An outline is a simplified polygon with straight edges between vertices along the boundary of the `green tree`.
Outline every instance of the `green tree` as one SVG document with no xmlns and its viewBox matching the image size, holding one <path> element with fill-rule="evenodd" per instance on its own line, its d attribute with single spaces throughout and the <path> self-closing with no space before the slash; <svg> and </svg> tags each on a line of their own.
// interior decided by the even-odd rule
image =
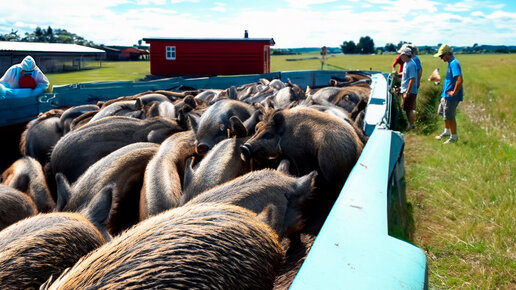
<svg viewBox="0 0 516 290">
<path fill-rule="evenodd" d="M 44 42 L 48 42 L 52 43 L 56 42 L 55 36 L 54 35 L 53 30 L 49 25 L 47 29 L 47 30 L 44 31 L 44 36 L 46 41 Z"/>
<path fill-rule="evenodd" d="M 368 54 L 373 53 L 375 52 L 375 48 L 373 39 L 368 36 L 364 36 L 362 37 L 361 37 L 357 45 L 357 52 L 363 54 Z"/>
<path fill-rule="evenodd" d="M 356 44 L 353 42 L 355 41 L 344 41 L 342 45 L 341 44 L 341 49 L 344 54 L 348 54 L 355 53 L 356 51 Z"/>
<path fill-rule="evenodd" d="M 385 51 L 388 52 L 396 52 L 396 46 L 392 43 L 387 43 L 385 46 Z"/>
<path fill-rule="evenodd" d="M 19 35 L 18 36 L 18 31 L 13 31 L 15 30 L 11 29 L 11 32 L 7 34 L 1 35 L 0 36 L 0 40 L 5 41 L 20 41 L 21 39 Z"/>
<path fill-rule="evenodd" d="M 38 26 L 38 28 L 37 26 L 34 32 L 35 40 L 38 42 L 45 42 L 45 38 L 43 30 Z"/>
</svg>

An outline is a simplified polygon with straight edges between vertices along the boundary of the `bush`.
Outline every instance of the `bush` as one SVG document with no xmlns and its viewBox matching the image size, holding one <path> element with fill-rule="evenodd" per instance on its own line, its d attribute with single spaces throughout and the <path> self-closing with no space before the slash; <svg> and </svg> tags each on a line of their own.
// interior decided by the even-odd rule
<svg viewBox="0 0 516 290">
<path fill-rule="evenodd" d="M 440 94 L 443 86 L 437 85 L 432 84 L 434 83 L 429 83 L 421 86 L 421 88 L 418 93 L 416 108 L 416 128 L 418 132 L 422 133 L 427 135 L 432 133 L 438 128 L 439 120 L 439 115 L 437 114 L 437 110 L 440 100 Z"/>
</svg>

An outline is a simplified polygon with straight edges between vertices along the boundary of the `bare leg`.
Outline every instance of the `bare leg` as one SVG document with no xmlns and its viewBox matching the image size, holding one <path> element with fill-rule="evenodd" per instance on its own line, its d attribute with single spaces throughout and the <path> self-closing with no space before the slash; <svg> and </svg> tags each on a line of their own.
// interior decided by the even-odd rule
<svg viewBox="0 0 516 290">
<path fill-rule="evenodd" d="M 408 110 L 410 111 L 406 111 L 407 117 L 410 124 L 414 125 L 415 121 L 415 115 L 414 110 Z"/>
<path fill-rule="evenodd" d="M 456 135 L 456 122 L 455 120 L 451 121 L 453 120 L 445 120 L 445 128 L 446 128 L 450 129 L 451 133 L 451 134 Z"/>
</svg>

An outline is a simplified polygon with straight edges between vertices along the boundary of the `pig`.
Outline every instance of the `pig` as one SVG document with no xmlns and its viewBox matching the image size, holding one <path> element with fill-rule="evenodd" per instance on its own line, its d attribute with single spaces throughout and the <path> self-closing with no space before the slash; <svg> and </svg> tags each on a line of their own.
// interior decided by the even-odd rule
<svg viewBox="0 0 516 290">
<path fill-rule="evenodd" d="M 281 236 L 297 232 L 302 228 L 301 209 L 314 190 L 314 183 L 317 172 L 313 171 L 305 176 L 298 178 L 289 175 L 274 169 L 262 169 L 264 170 L 253 171 L 201 193 L 191 200 L 186 202 L 186 205 L 209 202 L 226 203 L 241 206 L 250 210 L 258 214 L 267 208 L 270 210 L 270 226 Z"/>
<path fill-rule="evenodd" d="M 97 113 L 90 119 L 88 123 L 91 123 L 106 117 L 111 116 L 126 116 L 135 118 L 140 119 L 144 119 L 145 117 L 143 106 L 141 99 L 138 98 L 135 100 L 118 101 L 106 106 L 103 106 L 98 113 Z"/>
<path fill-rule="evenodd" d="M 183 203 L 189 200 L 200 193 L 213 187 L 242 175 L 252 170 L 250 160 L 243 160 L 239 157 L 241 153 L 240 148 L 247 140 L 247 130 L 242 122 L 236 116 L 230 117 L 230 139 L 226 139 L 216 144 L 201 160 L 194 169 L 192 159 L 188 160 L 185 170 L 183 186 L 183 195 L 181 199 Z"/>
<path fill-rule="evenodd" d="M 223 99 L 213 104 L 203 113 L 198 121 L 194 118 L 190 118 L 191 127 L 196 134 L 197 142 L 197 153 L 204 156 L 215 144 L 229 137 L 228 132 L 230 129 L 230 123 L 229 119 L 234 115 L 244 122 L 253 115 L 254 107 L 246 103 L 237 100 Z"/>
<path fill-rule="evenodd" d="M 59 121 L 60 123 L 60 127 L 61 127 L 63 131 L 63 135 L 67 133 L 71 130 L 71 124 L 74 119 L 88 112 L 94 111 L 98 111 L 100 109 L 99 106 L 92 104 L 87 104 L 85 105 L 81 105 L 72 107 L 65 110 L 61 116 Z"/>
<path fill-rule="evenodd" d="M 302 176 L 313 170 L 318 170 L 321 181 L 317 184 L 323 184 L 332 189 L 333 193 L 340 192 L 345 180 L 358 159 L 364 145 L 358 136 L 354 128 L 348 122 L 327 114 L 308 108 L 299 107 L 285 110 L 269 110 L 264 116 L 263 121 L 257 124 L 255 134 L 241 147 L 243 158 L 272 159 L 281 157 L 288 159 L 291 163 L 290 169 L 295 175 Z"/>
<path fill-rule="evenodd" d="M 16 189 L 6 185 L 0 183 L 0 231 L 12 224 L 18 221 L 23 219 L 34 215 L 38 213 L 37 207 L 30 197 L 24 193 Z"/>
<path fill-rule="evenodd" d="M 53 147 L 64 134 L 60 124 L 60 117 L 63 111 L 59 109 L 54 109 L 39 116 L 27 124 L 26 128 L 21 135 L 19 147 L 21 155 L 33 157 L 43 166 L 48 162 Z"/>
<path fill-rule="evenodd" d="M 279 243 L 277 234 L 261 220 L 266 219 L 267 213 L 258 216 L 254 213 L 243 208 L 228 204 L 204 203 L 174 208 L 143 221 L 85 257 L 55 280 L 49 279 L 41 289 L 114 289 L 143 288 L 154 289 L 165 288 L 188 289 L 271 289 L 276 272 L 283 262 L 285 252 Z"/>
<path fill-rule="evenodd" d="M 180 126 L 177 122 L 169 119 L 159 117 L 143 120 L 128 117 L 114 116 L 110 116 L 84 126 L 77 130 L 72 131 L 59 140 L 52 151 L 50 163 L 53 175 L 59 172 L 63 174 L 71 183 L 75 182 L 80 175 L 84 173 L 89 166 L 115 150 L 132 143 L 141 142 L 147 142 L 160 143 L 175 132 L 183 131 L 186 129 Z"/>
<path fill-rule="evenodd" d="M 140 206 L 139 217 L 140 221 L 168 209 L 178 206 L 182 193 L 182 181 L 184 177 L 186 159 L 195 154 L 195 135 L 191 129 L 187 131 L 176 133 L 165 140 L 160 146 L 158 151 L 149 162 L 145 170 L 140 197 Z"/>
<path fill-rule="evenodd" d="M 37 288 L 52 275 L 57 276 L 65 269 L 74 265 L 79 259 L 111 239 L 104 226 L 110 211 L 111 203 L 112 187 L 105 187 L 82 213 L 53 213 L 39 214 L 20 221 L 0 231 L 0 281 L 0 285 L 7 289 L 18 289 Z"/>
<path fill-rule="evenodd" d="M 113 211 L 108 220 L 106 226 L 110 233 L 114 235 L 131 226 L 138 222 L 140 193 L 144 177 L 145 169 L 148 163 L 158 150 L 159 146 L 158 144 L 147 142 L 140 142 L 127 145 L 109 154 L 90 166 L 84 174 L 72 185 L 68 183 L 65 176 L 60 173 L 56 174 L 58 197 L 56 210 L 61 211 L 77 212 L 85 208 L 98 192 L 104 187 L 111 184 L 116 188 L 116 193 L 113 197 Z"/>
<path fill-rule="evenodd" d="M 28 156 L 24 156 L 16 161 L 7 169 L 2 174 L 2 183 L 27 194 L 35 203 L 39 212 L 50 212 L 54 210 L 55 206 L 54 198 L 52 196 L 48 188 L 45 176 L 41 164 L 35 159 Z"/>
</svg>

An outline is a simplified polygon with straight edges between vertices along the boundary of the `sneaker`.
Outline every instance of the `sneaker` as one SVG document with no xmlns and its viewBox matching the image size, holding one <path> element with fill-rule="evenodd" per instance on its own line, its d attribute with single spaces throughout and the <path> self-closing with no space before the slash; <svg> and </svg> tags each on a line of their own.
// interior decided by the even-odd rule
<svg viewBox="0 0 516 290">
<path fill-rule="evenodd" d="M 407 131 L 409 131 L 415 128 L 416 127 L 412 124 L 409 124 L 407 127 Z"/>
<path fill-rule="evenodd" d="M 449 136 L 451 137 L 442 144 L 448 144 L 453 143 L 458 141 L 458 137 L 456 136 Z"/>
<path fill-rule="evenodd" d="M 437 140 L 441 140 L 445 138 L 450 136 L 450 133 L 444 132 L 439 135 L 435 136 L 436 141 Z"/>
</svg>

